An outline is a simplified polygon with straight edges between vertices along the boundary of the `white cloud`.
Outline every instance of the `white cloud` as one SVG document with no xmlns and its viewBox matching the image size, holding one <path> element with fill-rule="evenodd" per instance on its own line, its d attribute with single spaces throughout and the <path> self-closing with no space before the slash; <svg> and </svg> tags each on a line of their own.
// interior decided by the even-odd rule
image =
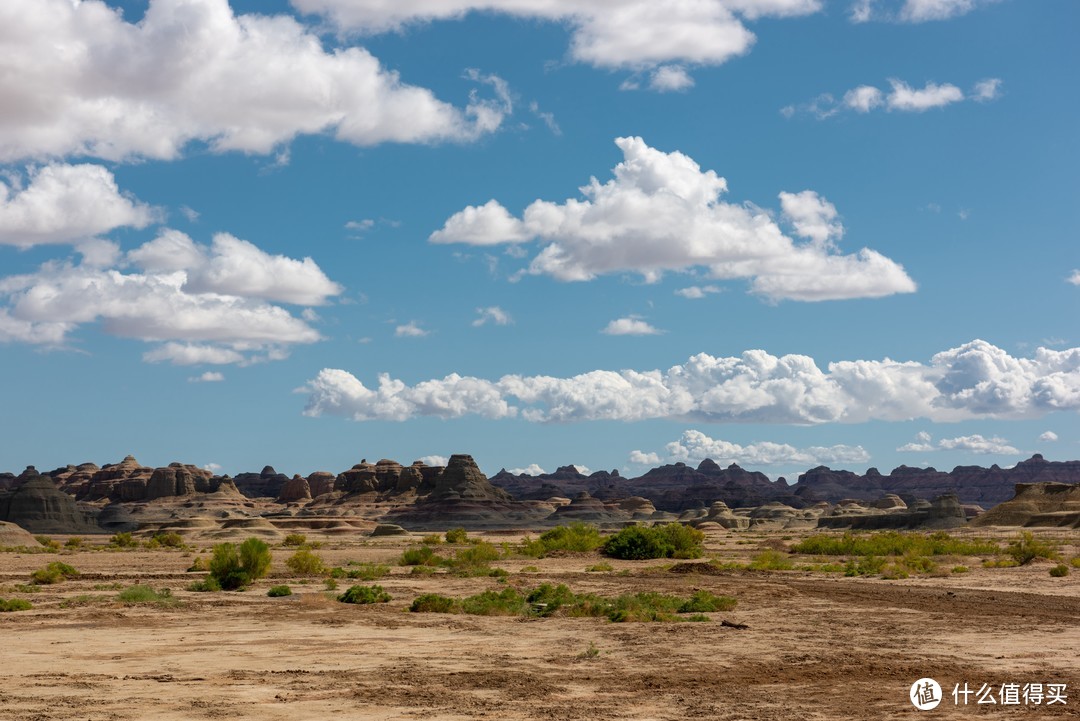
<svg viewBox="0 0 1080 721">
<path fill-rule="evenodd" d="M 1038 441 L 1045 442 L 1055 442 L 1059 440 L 1059 436 L 1055 432 L 1051 431 L 1046 431 L 1038 437 Z"/>
<path fill-rule="evenodd" d="M 448 458 L 440 455 L 428 455 L 420 458 L 419 460 L 429 466 L 441 466 L 445 467 L 448 463 Z"/>
<path fill-rule="evenodd" d="M 267 300 L 314 305 L 341 291 L 309 258 L 300 261 L 266 254 L 251 244 L 223 234 L 216 237 L 211 247 L 201 246 L 182 233 L 166 230 L 159 237 L 128 253 L 126 258 L 143 272 L 129 272 L 97 263 L 108 255 L 106 247 L 96 259 L 87 254 L 82 263 L 51 261 L 41 266 L 37 272 L 0 279 L 0 340 L 55 346 L 65 345 L 71 332 L 83 325 L 97 323 L 108 334 L 163 344 L 143 354 L 148 362 L 170 361 L 176 365 L 246 363 L 285 358 L 289 344 L 317 342 L 322 337 L 308 323 Z"/>
<path fill-rule="evenodd" d="M 1076 270 L 1073 270 L 1071 275 L 1067 278 L 1067 282 L 1075 285 L 1080 286 L 1080 269 Z"/>
<path fill-rule="evenodd" d="M 198 376 L 189 377 L 189 382 L 221 382 L 225 380 L 223 373 L 211 371 L 207 371 Z"/>
<path fill-rule="evenodd" d="M 713 294 L 723 292 L 720 287 L 713 285 L 707 285 L 705 286 L 690 286 L 686 288 L 678 289 L 674 291 L 675 294 L 687 299 L 702 299 L 708 294 Z"/>
<path fill-rule="evenodd" d="M 580 464 L 572 464 L 577 471 L 583 475 L 590 475 L 592 472 L 590 468 L 584 465 Z"/>
<path fill-rule="evenodd" d="M 843 102 L 846 107 L 862 113 L 866 113 L 882 105 L 884 101 L 882 91 L 874 86 L 862 85 L 846 92 L 843 97 Z"/>
<path fill-rule="evenodd" d="M 1012 455 L 1021 452 L 1009 444 L 1005 439 L 998 437 L 985 438 L 980 435 L 976 435 L 965 436 L 949 439 L 942 439 L 939 443 L 940 448 L 946 450 L 963 450 L 979 454 Z"/>
<path fill-rule="evenodd" d="M 395 331 L 395 337 L 423 337 L 429 335 L 429 331 L 424 329 L 415 321 L 411 321 L 405 324 L 396 326 Z"/>
<path fill-rule="evenodd" d="M 771 442 L 757 442 L 746 446 L 712 438 L 696 430 L 686 430 L 680 439 L 667 444 L 665 448 L 671 461 L 696 462 L 709 458 L 721 465 L 737 464 L 742 465 L 816 465 L 836 463 L 861 463 L 870 460 L 870 454 L 860 446 L 839 445 L 828 447 L 811 447 L 799 449 L 790 445 Z"/>
<path fill-rule="evenodd" d="M 989 78 L 976 83 L 970 95 L 971 98 L 979 102 L 985 102 L 997 99 L 1001 93 L 1000 89 L 1002 81 L 997 78 Z"/>
<path fill-rule="evenodd" d="M 375 223 L 374 219 L 363 219 L 359 221 L 349 221 L 345 223 L 345 229 L 352 231 L 356 235 L 361 235 L 374 227 Z"/>
<path fill-rule="evenodd" d="M 967 95 L 957 86 L 949 83 L 940 84 L 928 82 L 921 88 L 915 88 L 900 79 L 888 79 L 892 89 L 888 94 L 875 86 L 861 85 L 844 93 L 841 100 L 837 101 L 831 93 L 824 93 L 805 103 L 786 106 L 780 112 L 789 119 L 799 112 L 812 115 L 821 120 L 832 117 L 845 110 L 866 114 L 881 108 L 891 111 L 910 112 L 922 112 L 967 100 L 987 102 L 1000 97 L 1001 80 L 997 78 L 984 79 L 973 86 L 971 93 Z"/>
<path fill-rule="evenodd" d="M 721 202 L 720 197 L 727 189 L 727 181 L 711 170 L 703 172 L 691 158 L 679 152 L 663 153 L 635 137 L 615 140 L 625 159 L 614 168 L 614 178 L 603 184 L 594 178 L 581 190 L 585 199 L 569 199 L 562 205 L 538 199 L 527 207 L 519 220 L 494 199 L 479 207 L 469 207 L 449 218 L 443 228 L 430 235 L 431 242 L 459 242 L 483 245 L 540 239 L 544 245 L 524 272 L 549 275 L 561 281 L 585 281 L 606 273 L 636 272 L 652 282 L 664 272 L 706 267 L 713 279 L 752 279 L 751 290 L 769 298 L 810 301 L 881 296 L 914 291 L 916 286 L 899 264 L 867 248 L 852 255 L 839 255 L 818 243 L 797 243 L 785 235 L 768 213 L 750 205 Z M 812 196 L 822 209 L 833 207 L 821 197 Z"/>
<path fill-rule="evenodd" d="M 912 23 L 918 23 L 948 19 L 966 14 L 981 6 L 997 0 L 854 0 L 851 6 L 850 17 L 853 22 L 860 23 L 875 20 Z"/>
<path fill-rule="evenodd" d="M 648 465 L 653 466 L 658 465 L 661 461 L 660 456 L 654 452 L 644 452 L 640 450 L 634 450 L 629 453 L 628 463 L 639 465 Z"/>
<path fill-rule="evenodd" d="M 224 468 L 219 464 L 211 462 L 206 464 L 202 466 L 204 469 L 216 474 Z"/>
<path fill-rule="evenodd" d="M 835 206 L 810 189 L 797 193 L 780 192 L 779 196 L 781 201 L 782 216 L 793 225 L 797 235 L 809 239 L 822 246 L 829 244 L 832 240 L 841 238 L 844 231 Z"/>
<path fill-rule="evenodd" d="M 292 0 L 293 5 L 304 12 L 327 16 L 338 28 L 372 33 L 398 30 L 408 25 L 439 20 L 456 20 L 471 12 L 491 12 L 564 23 L 571 28 L 570 56 L 577 61 L 600 67 L 628 67 L 636 69 L 670 63 L 719 64 L 749 51 L 756 38 L 741 22 L 767 16 L 786 17 L 806 15 L 820 11 L 821 0 L 702 0 L 659 3 L 648 0 L 608 0 L 602 3 L 586 0 L 401 0 L 375 3 L 352 0 Z"/>
<path fill-rule="evenodd" d="M 542 111 L 536 101 L 530 103 L 529 108 L 532 113 L 543 121 L 553 135 L 558 136 L 562 136 L 562 131 L 555 118 L 554 113 Z"/>
<path fill-rule="evenodd" d="M 664 371 L 598 370 L 570 377 L 506 375 L 494 381 L 455 374 L 410 385 L 382 373 L 374 391 L 345 370 L 325 369 L 299 391 L 309 394 L 306 415 L 340 415 L 358 420 L 405 420 L 416 416 L 518 418 L 533 422 L 670 419 L 699 422 L 782 423 L 793 424 L 858 423 L 870 420 L 900 421 L 921 418 L 941 422 L 971 419 L 1015 419 L 1039 417 L 1054 411 L 1080 410 L 1080 348 L 1061 350 L 1037 349 L 1032 358 L 1017 358 L 984 341 L 977 340 L 934 355 L 928 363 L 875 360 L 838 361 L 821 370 L 810 357 L 799 355 L 773 356 L 761 350 L 750 350 L 737 357 L 717 357 L 702 353 Z"/>
<path fill-rule="evenodd" d="M 76 165 L 53 164 L 42 167 L 32 167 L 27 171 L 27 187 L 16 186 L 17 175 L 6 184 L 0 179 L 0 243 L 25 248 L 41 244 L 67 244 L 86 240 L 121 227 L 143 228 L 155 220 L 160 213 L 149 206 L 121 193 L 112 173 L 102 166 L 87 164 Z M 3 106 L 0 102 L 0 122 L 2 124 Z M 3 82 L 0 71 L 0 89 Z"/>
<path fill-rule="evenodd" d="M 963 91 L 954 85 L 946 83 L 940 85 L 929 81 L 921 90 L 913 88 L 903 81 L 896 79 L 889 79 L 892 90 L 886 99 L 887 107 L 892 110 L 920 112 L 962 101 L 964 97 Z"/>
<path fill-rule="evenodd" d="M 134 25 L 99 0 L 6 0 L 0 6 L 0 25 L 5 31 L 5 51 L 0 60 L 0 161 L 79 154 L 115 160 L 137 157 L 176 159 L 190 141 L 206 142 L 213 151 L 273 152 L 298 135 L 328 133 L 343 141 L 363 146 L 386 142 L 424 142 L 471 139 L 496 128 L 502 120 L 502 102 L 473 98 L 463 110 L 436 99 L 428 89 L 407 85 L 362 47 L 346 47 L 327 51 L 316 34 L 288 15 L 235 15 L 226 0 L 151 0 L 142 19 Z"/>
<path fill-rule="evenodd" d="M 895 449 L 899 452 L 932 452 L 936 449 L 932 442 L 932 436 L 925 431 L 921 431 L 916 434 L 915 441 L 903 445 Z"/>
<path fill-rule="evenodd" d="M 179 208 L 181 215 L 183 215 L 188 222 L 193 223 L 197 222 L 200 216 L 199 212 L 185 205 Z"/>
<path fill-rule="evenodd" d="M 480 327 L 490 322 L 496 325 L 504 326 L 512 323 L 514 321 L 507 312 L 497 306 L 490 306 L 492 307 L 477 308 L 478 317 L 470 323 L 474 327 Z"/>
<path fill-rule="evenodd" d="M 537 463 L 533 463 L 524 468 L 517 468 L 507 469 L 508 472 L 515 475 L 521 475 L 538 476 L 548 473 L 541 467 Z"/>
<path fill-rule="evenodd" d="M 658 67 L 650 73 L 649 88 L 657 92 L 681 92 L 691 88 L 696 84 L 683 65 L 663 65 Z"/>
<path fill-rule="evenodd" d="M 631 316 L 613 320 L 600 332 L 609 335 L 656 335 L 664 332 L 635 316 Z"/>
</svg>

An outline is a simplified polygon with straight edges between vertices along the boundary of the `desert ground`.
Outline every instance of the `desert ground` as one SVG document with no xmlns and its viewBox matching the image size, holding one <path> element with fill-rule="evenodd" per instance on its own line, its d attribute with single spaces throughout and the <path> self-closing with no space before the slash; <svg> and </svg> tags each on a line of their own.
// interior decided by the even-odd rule
<svg viewBox="0 0 1080 721">
<path fill-rule="evenodd" d="M 419 576 L 396 564 L 404 549 L 419 543 L 422 534 L 383 537 L 306 534 L 328 566 L 375 562 L 392 567 L 378 582 L 392 597 L 391 602 L 366 605 L 339 603 L 335 596 L 354 582 L 344 578 L 329 592 L 324 578 L 298 578 L 283 563 L 296 550 L 274 545 L 271 573 L 242 592 L 198 593 L 185 589 L 203 574 L 186 571 L 215 541 L 194 538 L 186 549 L 103 550 L 108 537 L 87 538 L 83 548 L 55 554 L 0 552 L 0 597 L 31 600 L 32 610 L 0 614 L 0 719 L 15 721 L 187 721 L 195 719 L 305 720 L 310 719 L 708 719 L 1063 718 L 1080 718 L 1080 568 L 1065 577 L 1051 577 L 1044 559 L 1014 568 L 983 568 L 981 558 L 937 558 L 939 570 L 894 580 L 799 568 L 822 560 L 793 555 L 795 570 L 757 571 L 724 567 L 724 563 L 745 563 L 766 549 L 782 550 L 813 532 L 709 531 L 704 558 L 689 562 L 606 560 L 596 553 L 569 553 L 538 559 L 512 555 L 491 564 L 508 572 L 506 577 L 461 577 L 443 571 Z M 710 613 L 704 622 L 612 622 L 605 618 L 489 616 L 408 612 L 411 601 L 424 592 L 462 598 L 488 589 L 531 588 L 545 582 L 608 596 L 647 590 L 686 596 L 699 588 L 738 599 L 734 610 Z M 1066 684 L 1066 704 L 954 704 L 952 689 L 965 682 L 971 690 L 1008 683 Z M 171 590 L 178 606 L 126 605 L 117 600 L 118 590 L 137 583 Z M 26 592 L 31 572 L 57 559 L 79 570 L 80 577 Z M 923 676 L 940 682 L 945 698 L 935 710 L 918 711 L 908 699 L 910 685 Z M 1046 530 L 1038 535 L 1059 544 L 1065 558 L 1080 554 L 1077 532 Z M 957 535 L 1014 539 L 1016 529 L 964 529 Z M 497 544 L 515 544 L 523 534 L 471 533 Z M 289 583 L 294 595 L 272 599 L 267 589 Z M 612 570 L 585 570 L 606 563 Z"/>
</svg>

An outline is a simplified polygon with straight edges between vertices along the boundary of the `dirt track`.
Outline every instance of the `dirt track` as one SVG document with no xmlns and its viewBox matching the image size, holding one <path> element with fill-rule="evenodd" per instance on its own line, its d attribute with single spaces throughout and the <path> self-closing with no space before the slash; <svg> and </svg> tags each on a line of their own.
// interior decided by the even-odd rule
<svg viewBox="0 0 1080 721">
<path fill-rule="evenodd" d="M 567 583 L 573 590 L 609 594 L 645 590 L 687 594 L 698 588 L 739 598 L 735 611 L 712 613 L 710 623 L 612 623 L 598 618 L 521 618 L 406 613 L 403 609 L 421 592 L 461 596 L 500 586 L 494 578 L 418 577 L 399 567 L 380 582 L 395 598 L 389 605 L 352 606 L 327 599 L 320 583 L 293 586 L 297 596 L 269 599 L 265 589 L 283 579 L 265 579 L 246 593 L 197 594 L 184 591 L 191 555 L 161 551 L 130 553 L 77 553 L 60 557 L 87 575 L 31 595 L 33 611 L 0 614 L 0 719 L 16 721 L 246 719 L 520 719 L 814 719 L 1080 717 L 1080 573 L 1050 579 L 1046 564 L 892 581 L 803 572 L 670 573 L 651 562 L 613 562 L 614 573 L 585 573 L 596 557 L 571 557 L 503 562 L 512 584 L 528 588 L 545 581 Z M 955 683 L 984 684 L 1067 683 L 1069 699 L 1065 706 L 955 706 L 950 695 Z M 60 602 L 82 594 L 116 596 L 92 586 L 114 581 L 128 585 L 137 575 L 155 587 L 169 586 L 184 603 L 176 609 L 98 603 L 62 608 Z M 373 546 L 336 541 L 320 552 L 330 563 L 395 559 L 406 542 L 394 539 Z M 0 554 L 0 596 L 11 598 L 13 585 L 55 556 Z M 946 701 L 934 711 L 918 712 L 907 699 L 910 683 L 923 676 L 934 677 L 945 688 Z M 711 537 L 710 550 L 726 557 L 756 550 Z M 748 625 L 745 631 L 721 626 L 723 619 Z M 538 565 L 539 573 L 519 573 L 524 565 Z M 601 652 L 586 658 L 591 643 Z"/>
</svg>

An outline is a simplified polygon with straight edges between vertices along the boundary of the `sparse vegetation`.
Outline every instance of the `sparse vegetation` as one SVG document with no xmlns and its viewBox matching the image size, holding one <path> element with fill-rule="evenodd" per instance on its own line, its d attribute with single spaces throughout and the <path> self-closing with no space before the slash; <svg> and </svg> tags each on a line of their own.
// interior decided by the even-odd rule
<svg viewBox="0 0 1080 721">
<path fill-rule="evenodd" d="M 567 526 L 558 526 L 548 530 L 535 540 L 527 538 L 523 541 L 520 551 L 525 555 L 537 558 L 541 558 L 555 552 L 592 552 L 602 545 L 603 539 L 597 527 L 591 524 L 581 523 L 573 523 Z"/>
<path fill-rule="evenodd" d="M 1018 539 L 1011 541 L 1006 553 L 1020 565 L 1025 565 L 1038 558 L 1043 558 L 1055 560 L 1059 557 L 1057 547 L 1036 538 L 1030 531 L 1023 531 Z"/>
<path fill-rule="evenodd" d="M 1049 571 L 1049 575 L 1053 577 L 1064 577 L 1069 575 L 1069 566 L 1063 563 L 1053 566 Z"/>
<path fill-rule="evenodd" d="M 180 604 L 179 600 L 173 597 L 170 589 L 166 587 L 157 592 L 151 586 L 136 584 L 120 591 L 116 599 L 126 605 L 153 605 L 163 607 L 174 607 Z"/>
<path fill-rule="evenodd" d="M 0 612 L 14 612 L 33 609 L 33 606 L 30 602 L 23 599 L 10 599 L 8 600 L 0 599 Z"/>
<path fill-rule="evenodd" d="M 421 546 L 419 547 L 407 548 L 402 554 L 398 562 L 402 566 L 434 566 L 439 565 L 442 559 L 434 551 L 430 546 Z"/>
<path fill-rule="evenodd" d="M 409 612 L 428 613 L 455 613 L 459 611 L 459 606 L 456 600 L 442 595 L 431 593 L 418 596 L 412 603 L 409 608 Z"/>
<path fill-rule="evenodd" d="M 676 558 L 680 559 L 697 558 L 703 554 L 702 542 L 705 534 L 694 528 L 676 523 L 670 523 L 653 527 L 631 526 L 623 529 L 606 540 L 601 549 L 603 554 L 615 558 L 633 560 L 664 558 Z"/>
<path fill-rule="evenodd" d="M 209 566 L 210 576 L 222 590 L 234 590 L 242 588 L 265 575 L 271 564 L 271 553 L 267 544 L 259 539 L 252 537 L 243 542 L 239 547 L 231 543 L 222 543 L 214 547 Z M 214 590 L 211 583 L 207 588 L 200 590 Z"/>
<path fill-rule="evenodd" d="M 386 603 L 392 600 L 391 596 L 379 585 L 366 586 L 354 585 L 339 596 L 337 600 L 344 603 L 359 604 Z"/>
<path fill-rule="evenodd" d="M 41 585 L 48 585 L 58 583 L 65 580 L 78 577 L 80 574 L 76 569 L 69 565 L 58 561 L 50 562 L 45 568 L 34 571 L 31 575 L 31 579 L 34 584 Z"/>
<path fill-rule="evenodd" d="M 187 586 L 187 590 L 193 592 L 218 592 L 222 590 L 222 587 L 215 577 L 211 576 L 207 576 L 205 579 L 193 582 Z"/>
<path fill-rule="evenodd" d="M 187 572 L 204 572 L 209 570 L 209 564 L 204 556 L 199 555 L 195 558 L 191 565 L 187 570 Z"/>
<path fill-rule="evenodd" d="M 137 543 L 131 532 L 118 532 L 111 537 L 110 541 L 110 545 L 116 548 L 133 548 L 137 547 Z"/>
<path fill-rule="evenodd" d="M 776 550 L 766 550 L 755 556 L 748 565 L 749 570 L 777 571 L 775 570 L 790 570 L 794 568 L 794 564 L 788 555 Z"/>
<path fill-rule="evenodd" d="M 585 568 L 585 572 L 610 572 L 614 570 L 614 567 L 610 564 L 606 562 L 602 562 Z"/>
<path fill-rule="evenodd" d="M 955 574 L 961 574 L 969 572 L 970 569 L 966 566 L 963 565 L 959 565 L 952 568 L 951 572 Z"/>
<path fill-rule="evenodd" d="M 287 547 L 298 547 L 306 545 L 307 539 L 305 534 L 297 533 L 290 533 L 285 536 L 281 545 Z"/>
<path fill-rule="evenodd" d="M 173 532 L 156 532 L 146 544 L 146 548 L 157 548 L 161 547 L 170 548 L 185 548 L 183 538 L 179 533 Z"/>
<path fill-rule="evenodd" d="M 463 544 L 469 542 L 468 534 L 464 528 L 454 528 L 445 532 L 445 539 L 447 543 L 454 544 Z"/>
<path fill-rule="evenodd" d="M 443 536 L 437 533 L 432 533 L 434 534 L 429 534 L 422 537 L 421 542 L 424 545 L 439 545 L 443 543 Z"/>
<path fill-rule="evenodd" d="M 346 568 L 337 567 L 331 570 L 331 577 L 336 578 L 345 578 L 369 581 L 376 580 L 390 574 L 390 567 L 386 565 L 373 563 L 355 563 L 352 567 Z"/>
<path fill-rule="evenodd" d="M 291 588 L 287 585 L 277 585 L 270 588 L 267 592 L 267 596 L 272 597 L 283 597 L 292 595 Z"/>
<path fill-rule="evenodd" d="M 292 573 L 298 576 L 318 576 L 328 571 L 321 557 L 306 548 L 301 548 L 286 560 L 286 565 Z"/>
<path fill-rule="evenodd" d="M 84 545 L 84 540 L 80 537 L 75 536 L 70 538 L 64 543 L 64 547 L 68 549 L 75 550 L 80 548 Z"/>
<path fill-rule="evenodd" d="M 818 555 L 875 556 L 900 556 L 911 554 L 919 556 L 952 555 L 972 556 L 1000 553 L 1000 548 L 995 542 L 981 539 L 969 540 L 955 538 L 944 532 L 926 534 L 886 531 L 862 535 L 846 532 L 840 537 L 821 534 L 811 536 L 803 541 L 793 545 L 791 550 L 796 553 Z"/>
<path fill-rule="evenodd" d="M 590 642 L 588 648 L 576 656 L 580 660 L 590 660 L 599 657 L 601 652 L 594 642 Z"/>
<path fill-rule="evenodd" d="M 886 564 L 886 559 L 879 556 L 869 555 L 855 559 L 851 559 L 844 565 L 844 575 L 849 577 L 871 575 L 875 575 L 881 573 Z"/>
</svg>

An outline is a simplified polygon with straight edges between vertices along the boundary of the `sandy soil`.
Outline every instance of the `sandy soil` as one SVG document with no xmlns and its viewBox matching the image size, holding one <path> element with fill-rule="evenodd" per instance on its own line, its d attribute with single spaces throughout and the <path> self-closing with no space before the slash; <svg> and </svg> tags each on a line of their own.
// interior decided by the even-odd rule
<svg viewBox="0 0 1080 721">
<path fill-rule="evenodd" d="M 615 623 L 593 618 L 521 618 L 407 613 L 412 598 L 429 591 L 458 597 L 501 586 L 495 578 L 418 577 L 399 567 L 379 582 L 393 595 L 392 603 L 355 607 L 329 599 L 320 580 L 300 585 L 283 567 L 289 551 L 275 548 L 275 572 L 244 593 L 187 593 L 193 554 L 168 550 L 125 552 L 80 551 L 59 556 L 0 553 L 0 598 L 27 598 L 36 605 L 32 611 L 0 614 L 0 719 L 15 721 L 186 721 L 194 719 L 304 720 L 309 719 L 738 719 L 1033 718 L 1080 718 L 1080 570 L 1065 578 L 1050 578 L 1045 561 L 1019 568 L 985 569 L 970 558 L 971 572 L 888 581 L 803 571 L 675 573 L 654 562 L 611 562 L 614 572 L 585 572 L 601 559 L 594 555 L 500 561 L 513 585 L 527 589 L 547 580 L 606 595 L 647 590 L 686 594 L 700 588 L 739 599 L 734 611 L 710 614 L 709 623 Z M 985 684 L 1066 683 L 1066 705 L 954 705 L 951 689 L 966 682 L 974 690 Z M 394 562 L 410 539 L 334 538 L 318 551 L 332 565 L 352 560 Z M 124 606 L 113 600 L 64 607 L 60 604 L 83 594 L 116 598 L 116 588 L 138 582 L 172 589 L 180 607 Z M 708 556 L 744 560 L 781 538 L 781 533 L 710 534 Z M 84 576 L 31 594 L 15 592 L 33 570 L 56 558 L 77 567 Z M 926 675 L 939 681 L 947 697 L 936 710 L 920 712 L 907 699 L 912 682 Z M 267 587 L 288 581 L 296 592 L 291 598 L 267 598 Z M 1057 534 L 1077 553 L 1080 536 Z M 747 625 L 746 630 L 722 626 L 723 620 Z M 588 658 L 590 643 L 600 652 Z"/>
</svg>

